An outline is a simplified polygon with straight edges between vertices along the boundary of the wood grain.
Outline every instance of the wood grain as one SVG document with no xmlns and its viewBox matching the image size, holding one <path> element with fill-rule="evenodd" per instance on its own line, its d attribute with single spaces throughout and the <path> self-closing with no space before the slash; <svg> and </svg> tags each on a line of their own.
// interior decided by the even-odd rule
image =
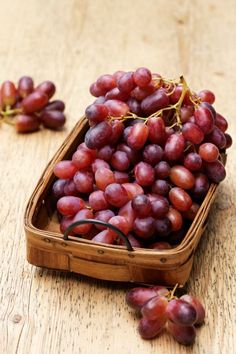
<svg viewBox="0 0 236 354">
<path fill-rule="evenodd" d="M 36 82 L 49 78 L 57 83 L 58 97 L 66 100 L 68 120 L 67 129 L 57 133 L 46 130 L 26 136 L 17 136 L 9 126 L 0 126 L 0 160 L 1 182 L 0 215 L 0 258 L 1 262 L 0 285 L 0 352 L 5 354 L 20 353 L 34 354 L 69 353 L 95 354 L 106 353 L 139 354 L 144 353 L 163 353 L 232 354 L 236 352 L 235 335 L 235 249 L 236 215 L 235 198 L 236 154 L 234 145 L 228 153 L 227 178 L 221 185 L 209 219 L 209 224 L 195 256 L 193 271 L 187 289 L 203 300 L 207 309 L 206 325 L 198 330 L 196 343 L 193 348 L 185 348 L 175 343 L 167 333 L 152 341 L 142 341 L 136 331 L 138 319 L 125 304 L 124 297 L 129 285 L 95 280 L 81 276 L 37 268 L 29 265 L 25 258 L 25 241 L 22 224 L 23 213 L 28 199 L 46 165 L 83 112 L 84 108 L 91 100 L 88 90 L 89 84 L 101 73 L 114 71 L 118 69 L 131 69 L 144 65 L 168 77 L 176 77 L 183 73 L 193 89 L 212 88 L 217 96 L 216 108 L 228 118 L 231 135 L 236 136 L 235 112 L 236 60 L 235 38 L 236 6 L 234 0 L 217 1 L 207 0 L 183 1 L 148 0 L 95 0 L 59 0 L 1 1 L 0 24 L 0 82 L 8 79 L 16 81 L 23 74 L 33 75 Z"/>
</svg>

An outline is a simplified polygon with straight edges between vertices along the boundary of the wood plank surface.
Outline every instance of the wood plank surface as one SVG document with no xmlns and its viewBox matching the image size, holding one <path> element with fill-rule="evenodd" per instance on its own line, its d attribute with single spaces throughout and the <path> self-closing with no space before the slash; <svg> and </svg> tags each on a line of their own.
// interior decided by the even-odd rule
<svg viewBox="0 0 236 354">
<path fill-rule="evenodd" d="M 17 135 L 11 127 L 4 125 L 0 127 L 0 170 L 1 174 L 0 199 L 0 353 L 46 354 L 69 353 L 95 354 L 106 353 L 135 354 L 150 353 L 173 354 L 186 353 L 209 354 L 236 354 L 235 333 L 235 282 L 236 190 L 235 186 L 236 170 L 236 156 L 235 145 L 228 151 L 227 178 L 221 185 L 209 218 L 209 224 L 195 256 L 193 271 L 187 287 L 190 293 L 195 294 L 205 303 L 207 312 L 206 324 L 197 331 L 196 343 L 193 348 L 186 348 L 176 343 L 167 333 L 151 341 L 143 341 L 136 332 L 138 320 L 125 303 L 124 296 L 130 285 L 94 280 L 82 276 L 36 268 L 28 264 L 25 258 L 25 241 L 23 229 L 23 214 L 27 201 L 47 163 L 62 143 L 91 100 L 88 90 L 90 83 L 103 73 L 111 73 L 119 69 L 131 70 L 139 66 L 145 66 L 168 77 L 177 77 L 183 73 L 193 89 L 210 88 L 216 93 L 216 108 L 228 118 L 230 134 L 236 136 L 235 110 L 236 64 L 236 4 L 234 0 L 217 1 L 209 0 L 110 0 L 15 0 L 1 1 L 0 20 L 0 82 L 7 79 L 15 81 L 24 74 L 32 75 L 37 82 L 47 79 L 54 80 L 58 89 L 57 97 L 65 100 L 68 119 L 65 131 L 60 132 L 42 131 L 26 136 Z"/>
</svg>

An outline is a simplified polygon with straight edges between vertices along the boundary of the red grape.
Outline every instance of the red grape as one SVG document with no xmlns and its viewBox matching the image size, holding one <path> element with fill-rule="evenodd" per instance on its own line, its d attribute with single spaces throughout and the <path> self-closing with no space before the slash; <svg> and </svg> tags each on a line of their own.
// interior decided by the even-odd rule
<svg viewBox="0 0 236 354">
<path fill-rule="evenodd" d="M 209 142 L 210 142 L 215 145 L 220 149 L 224 149 L 226 145 L 226 141 L 225 134 L 216 126 L 215 125 L 211 133 L 206 136 L 206 140 Z"/>
<path fill-rule="evenodd" d="M 129 106 L 124 102 L 119 100 L 112 99 L 114 100 L 108 100 L 105 102 L 105 106 L 108 108 L 109 114 L 110 115 L 114 117 L 118 117 L 125 116 L 129 110 Z"/>
<path fill-rule="evenodd" d="M 108 110 L 107 106 L 106 106 L 103 104 L 90 104 L 86 109 L 85 114 L 88 119 L 90 123 L 94 123 L 95 124 L 104 121 L 108 116 L 109 111 Z"/>
<path fill-rule="evenodd" d="M 227 130 L 228 126 L 227 120 L 224 117 L 218 113 L 216 113 L 215 121 L 215 125 L 223 132 L 225 132 Z"/>
<path fill-rule="evenodd" d="M 117 83 L 117 86 L 121 92 L 130 93 L 133 89 L 135 87 L 134 76 L 133 72 L 126 72 L 120 77 Z"/>
<path fill-rule="evenodd" d="M 110 137 L 112 133 L 112 129 L 111 125 L 108 122 L 104 121 L 100 123 L 99 123 L 88 130 L 85 136 L 85 143 L 89 149 L 98 149 L 108 144 L 110 140 Z"/>
<path fill-rule="evenodd" d="M 142 217 L 150 216 L 152 208 L 151 207 L 151 203 L 149 199 L 146 195 L 138 195 L 132 199 L 132 207 L 137 216 Z"/>
<path fill-rule="evenodd" d="M 126 101 L 128 99 L 129 95 L 127 93 L 123 92 L 120 91 L 118 87 L 116 87 L 107 92 L 105 96 L 105 100 L 113 100 Z"/>
<path fill-rule="evenodd" d="M 164 296 L 155 296 L 146 302 L 143 306 L 141 310 L 142 315 L 146 318 L 150 320 L 161 320 L 164 318 L 166 318 L 166 310 L 168 303 L 168 301 L 166 297 Z"/>
<path fill-rule="evenodd" d="M 137 183 L 142 186 L 148 186 L 153 184 L 155 176 L 154 170 L 152 166 L 144 162 L 139 162 L 135 167 L 134 172 Z"/>
<path fill-rule="evenodd" d="M 214 118 L 212 113 L 205 105 L 201 105 L 200 107 L 195 110 L 194 115 L 196 124 L 200 127 L 204 134 L 209 134 L 213 130 L 214 124 Z"/>
<path fill-rule="evenodd" d="M 219 150 L 216 145 L 215 145 L 211 143 L 205 143 L 201 145 L 200 144 L 199 150 L 199 154 L 202 159 L 203 160 L 207 162 L 212 162 L 218 159 L 219 154 Z"/>
<path fill-rule="evenodd" d="M 193 202 L 191 207 L 188 211 L 182 212 L 183 217 L 188 219 L 190 220 L 194 220 L 195 217 L 200 207 L 200 205 L 194 202 Z"/>
<path fill-rule="evenodd" d="M 105 190 L 105 197 L 108 202 L 109 203 L 114 206 L 117 207 L 121 207 L 128 202 L 128 195 L 125 188 L 121 185 L 117 183 L 112 183 L 107 186 Z"/>
<path fill-rule="evenodd" d="M 153 143 L 162 145 L 166 140 L 167 139 L 167 135 L 166 133 L 164 119 L 163 121 L 162 117 L 152 117 L 148 119 L 147 125 L 149 129 L 149 137 L 148 135 L 149 140 Z"/>
<path fill-rule="evenodd" d="M 74 165 L 72 161 L 68 160 L 64 160 L 59 162 L 54 166 L 54 173 L 58 178 L 63 179 L 72 179 L 77 171 L 78 170 L 76 166 Z"/>
<path fill-rule="evenodd" d="M 169 105 L 169 97 L 163 89 L 159 89 L 150 95 L 145 98 L 144 99 L 141 104 L 141 108 L 143 112 L 147 115 L 149 115 Z"/>
<path fill-rule="evenodd" d="M 225 133 L 226 144 L 225 149 L 229 149 L 227 148 L 231 147 L 232 143 L 232 137 L 227 133 Z"/>
<path fill-rule="evenodd" d="M 109 184 L 115 183 L 115 177 L 113 172 L 109 169 L 105 167 L 101 167 L 97 169 L 95 173 L 95 179 L 96 185 L 99 189 L 104 191 Z"/>
<path fill-rule="evenodd" d="M 196 173 L 195 176 L 195 184 L 191 192 L 194 198 L 199 199 L 203 198 L 206 195 L 210 185 L 209 182 L 209 181 L 206 175 L 202 173 Z"/>
<path fill-rule="evenodd" d="M 158 236 L 163 237 L 167 236 L 171 233 L 172 229 L 172 225 L 169 219 L 170 218 L 165 217 L 161 219 L 156 219 L 155 222 L 155 227 L 157 235 Z"/>
<path fill-rule="evenodd" d="M 183 125 L 182 131 L 184 138 L 194 144 L 199 144 L 203 141 L 204 137 L 204 133 L 203 132 L 198 125 L 195 124 L 190 122 L 188 122 Z"/>
<path fill-rule="evenodd" d="M 78 195 L 78 191 L 77 190 L 74 182 L 72 178 L 71 180 L 66 180 L 66 183 L 64 187 L 64 194 L 68 196 L 76 196 Z"/>
<path fill-rule="evenodd" d="M 135 197 L 144 193 L 143 189 L 139 184 L 135 183 L 123 183 L 122 185 L 125 189 L 127 193 L 129 199 L 131 200 Z"/>
<path fill-rule="evenodd" d="M 155 229 L 154 218 L 150 217 L 140 218 L 138 217 L 134 220 L 133 229 L 136 234 L 136 235 L 145 240 L 148 239 L 149 239 L 153 236 Z"/>
<path fill-rule="evenodd" d="M 135 150 L 139 150 L 143 147 L 147 140 L 149 132 L 149 130 L 148 126 L 142 123 L 138 123 L 131 127 L 131 128 L 129 132 L 127 140 L 127 144 L 133 149 Z"/>
<path fill-rule="evenodd" d="M 183 219 L 181 213 L 176 209 L 172 207 L 170 207 L 168 213 L 167 212 L 166 217 L 170 220 L 172 228 L 172 231 L 177 231 L 181 229 L 183 225 Z"/>
<path fill-rule="evenodd" d="M 67 180 L 63 179 L 59 179 L 55 181 L 52 187 L 52 190 L 54 197 L 59 198 L 63 197 L 64 195 L 64 188 L 67 182 Z"/>
<path fill-rule="evenodd" d="M 91 193 L 93 190 L 93 186 L 94 180 L 93 175 L 91 172 L 87 171 L 77 171 L 75 175 L 74 176 L 74 182 L 78 191 L 82 193 Z"/>
<path fill-rule="evenodd" d="M 96 158 L 92 164 L 92 170 L 94 174 L 95 174 L 98 169 L 101 168 L 105 168 L 109 170 L 110 170 L 110 168 L 109 164 L 105 161 L 99 158 L 97 158 L 97 160 Z"/>
<path fill-rule="evenodd" d="M 95 217 L 94 217 L 95 219 L 100 221 L 107 222 L 114 216 L 115 216 L 114 212 L 108 209 L 106 210 L 102 210 L 95 213 Z M 105 230 L 106 228 L 105 226 L 101 225 L 95 224 L 95 227 L 100 230 Z"/>
<path fill-rule="evenodd" d="M 180 325 L 176 324 L 171 321 L 168 321 L 168 326 L 167 328 L 169 333 L 171 333 L 174 338 L 181 344 L 187 345 L 191 345 L 194 343 L 196 335 L 196 331 L 193 325 L 189 326 Z"/>
<path fill-rule="evenodd" d="M 50 110 L 56 111 L 54 110 L 63 112 L 65 108 L 65 105 L 63 101 L 59 100 L 55 100 L 50 102 L 45 106 L 44 111 L 52 111 Z"/>
<path fill-rule="evenodd" d="M 113 76 L 108 74 L 104 75 L 103 75 L 98 78 L 96 84 L 99 89 L 105 93 L 110 90 L 116 87 L 116 82 Z"/>
<path fill-rule="evenodd" d="M 119 215 L 115 215 L 108 221 L 109 223 L 110 224 L 116 227 L 120 230 L 126 235 L 127 235 L 129 231 L 129 227 L 127 219 L 124 217 Z M 118 235 L 115 231 L 111 230 L 110 231 L 113 236 L 117 238 L 118 236 Z"/>
<path fill-rule="evenodd" d="M 134 229 L 133 228 L 133 226 L 134 220 L 136 216 L 131 204 L 131 201 L 130 201 L 127 203 L 122 207 L 120 209 L 118 213 L 118 215 L 123 216 L 125 217 L 128 223 L 129 229 L 130 230 Z"/>
<path fill-rule="evenodd" d="M 85 207 L 85 203 L 81 198 L 73 196 L 65 196 L 61 198 L 60 198 L 57 203 L 57 208 L 60 213 L 65 216 L 74 216 L 77 212 Z"/>
<path fill-rule="evenodd" d="M 118 183 L 122 184 L 127 183 L 129 183 L 129 174 L 124 172 L 116 171 L 112 172 L 114 173 L 115 182 Z"/>
<path fill-rule="evenodd" d="M 169 205 L 168 200 L 164 197 L 160 195 L 156 195 L 154 200 L 152 202 L 151 200 L 152 213 L 155 218 L 160 218 L 164 217 L 167 213 L 169 209 Z"/>
<path fill-rule="evenodd" d="M 152 193 L 157 194 L 164 196 L 168 194 L 170 189 L 170 187 L 169 183 L 165 180 L 158 179 L 156 180 L 155 180 L 152 186 Z"/>
<path fill-rule="evenodd" d="M 26 113 L 33 113 L 37 111 L 39 111 L 45 107 L 48 102 L 48 96 L 44 93 L 40 91 L 35 91 L 33 92 L 23 99 L 22 104 L 22 108 L 25 114 Z"/>
<path fill-rule="evenodd" d="M 215 183 L 220 183 L 226 177 L 226 173 L 224 165 L 218 160 L 215 161 L 210 163 L 205 163 L 205 170 L 206 174 L 211 181 Z"/>
<path fill-rule="evenodd" d="M 2 83 L 1 91 L 2 101 L 3 105 L 8 106 L 12 106 L 15 104 L 16 100 L 16 89 L 14 83 L 10 81 L 6 81 Z"/>
<path fill-rule="evenodd" d="M 113 168 L 119 171 L 125 171 L 129 168 L 130 162 L 130 161 L 126 153 L 122 151 L 116 151 L 112 156 L 111 161 L 112 162 L 110 162 Z"/>
<path fill-rule="evenodd" d="M 165 161 L 160 161 L 155 167 L 155 173 L 157 178 L 164 179 L 169 177 L 170 171 L 171 169 L 169 164 Z"/>
<path fill-rule="evenodd" d="M 138 330 L 142 338 L 146 339 L 150 339 L 155 337 L 163 330 L 166 320 L 165 318 L 158 321 L 154 320 L 150 320 L 145 317 L 143 317 L 140 321 L 139 323 Z"/>
<path fill-rule="evenodd" d="M 209 104 L 213 104 L 215 100 L 215 96 L 214 93 L 209 90 L 203 90 L 199 92 L 198 95 L 201 99 L 204 102 L 208 102 Z"/>
<path fill-rule="evenodd" d="M 126 293 L 126 301 L 129 306 L 136 310 L 141 310 L 142 306 L 149 300 L 152 298 L 157 296 L 158 295 L 156 289 L 155 291 L 154 287 L 147 288 L 143 287 L 137 287 L 130 290 L 130 291 Z"/>
<path fill-rule="evenodd" d="M 46 127 L 52 129 L 56 129 L 60 128 L 64 125 L 66 120 L 65 116 L 61 111 L 53 110 L 45 110 L 40 117 L 42 124 Z"/>
<path fill-rule="evenodd" d="M 196 152 L 192 152 L 188 154 L 187 154 L 184 159 L 184 165 L 188 170 L 193 171 L 197 171 L 201 169 L 202 165 L 202 159 L 199 154 L 195 153 Z"/>
<path fill-rule="evenodd" d="M 136 99 L 131 97 L 127 101 L 127 103 L 130 109 L 130 111 L 134 113 L 139 116 L 142 116 L 143 111 L 142 113 L 141 105 Z"/>
<path fill-rule="evenodd" d="M 30 93 L 32 93 L 34 89 L 34 85 L 33 80 L 31 77 L 27 76 L 24 76 L 20 78 L 18 84 L 18 92 L 20 97 L 23 98 L 27 97 Z"/>
<path fill-rule="evenodd" d="M 111 159 L 112 155 L 114 152 L 114 148 L 109 145 L 106 145 L 104 146 L 98 150 L 97 155 L 98 158 L 103 160 L 108 161 Z"/>
<path fill-rule="evenodd" d="M 197 313 L 197 319 L 195 323 L 195 325 L 199 325 L 203 323 L 205 318 L 205 310 L 203 306 L 199 300 L 195 297 L 187 294 L 184 295 L 179 298 L 187 302 L 192 305 L 195 309 Z"/>
<path fill-rule="evenodd" d="M 82 210 L 78 211 L 76 215 L 74 216 L 73 221 L 74 222 L 80 221 L 86 219 L 93 219 L 93 212 L 89 209 L 80 209 Z M 80 235 L 85 235 L 89 233 L 93 226 L 92 224 L 84 224 L 76 226 L 73 228 L 73 232 Z"/>
<path fill-rule="evenodd" d="M 49 81 L 45 81 L 43 82 L 37 86 L 35 90 L 39 91 L 47 95 L 49 100 L 52 96 L 53 96 L 56 90 L 56 88 L 53 82 Z"/>
<path fill-rule="evenodd" d="M 177 186 L 184 189 L 190 189 L 194 186 L 195 182 L 195 180 L 194 176 L 188 169 L 183 166 L 179 165 L 175 165 L 177 166 L 172 167 L 170 173 L 170 180 Z"/>
<path fill-rule="evenodd" d="M 192 325 L 196 322 L 197 318 L 197 313 L 195 309 L 192 305 L 185 301 L 181 299 L 172 299 L 168 304 L 166 310 L 166 314 L 169 319 L 173 322 L 180 325 Z"/>
<path fill-rule="evenodd" d="M 93 156 L 90 152 L 91 151 L 83 149 L 79 149 L 73 154 L 72 159 L 72 160 L 74 164 L 77 168 L 79 170 L 85 169 L 89 167 L 92 163 L 94 161 L 94 157 Z"/>
<path fill-rule="evenodd" d="M 134 82 L 135 82 L 137 86 L 141 87 L 145 87 L 150 83 L 152 79 L 152 75 L 149 69 L 142 67 L 140 68 L 139 68 L 135 71 L 133 76 Z"/>
<path fill-rule="evenodd" d="M 36 116 L 32 115 L 29 115 L 21 114 L 16 116 L 16 131 L 19 133 L 28 133 L 33 132 L 39 130 L 40 126 L 39 120 L 38 120 Z"/>
<path fill-rule="evenodd" d="M 107 209 L 109 206 L 105 198 L 104 192 L 100 190 L 92 192 L 89 196 L 89 204 L 93 210 L 98 211 Z"/>
<path fill-rule="evenodd" d="M 145 162 L 153 166 L 154 166 L 159 162 L 162 160 L 163 154 L 163 150 L 159 145 L 155 144 L 149 144 L 151 145 L 146 145 L 143 151 L 143 158 Z"/>
<path fill-rule="evenodd" d="M 114 242 L 114 237 L 111 233 L 110 230 L 104 230 L 100 232 L 92 238 L 92 240 L 93 242 L 109 244 L 113 244 Z"/>
<path fill-rule="evenodd" d="M 171 189 L 169 193 L 169 198 L 171 202 L 176 209 L 180 211 L 185 211 L 189 210 L 192 204 L 192 200 L 188 193 L 186 192 L 182 189 L 178 187 L 175 187 Z"/>
</svg>

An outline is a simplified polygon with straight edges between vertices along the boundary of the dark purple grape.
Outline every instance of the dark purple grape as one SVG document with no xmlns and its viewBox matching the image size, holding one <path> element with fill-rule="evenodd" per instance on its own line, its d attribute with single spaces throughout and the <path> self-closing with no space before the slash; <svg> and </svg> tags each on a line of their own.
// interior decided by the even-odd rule
<svg viewBox="0 0 236 354">
<path fill-rule="evenodd" d="M 45 110 L 42 114 L 40 118 L 43 125 L 48 128 L 51 129 L 57 129 L 62 127 L 65 123 L 66 119 L 64 113 L 60 112 L 62 111 L 50 110 Z"/>
<path fill-rule="evenodd" d="M 59 100 L 55 100 L 50 102 L 49 102 L 44 109 L 44 111 L 49 111 L 53 110 L 54 112 L 54 110 L 63 112 L 65 108 L 65 105 L 63 101 Z"/>
<path fill-rule="evenodd" d="M 170 189 L 169 183 L 166 180 L 158 179 L 156 180 L 155 180 L 152 186 L 152 193 L 157 194 L 164 196 L 168 194 Z"/>
<path fill-rule="evenodd" d="M 211 181 L 215 183 L 219 183 L 226 178 L 226 173 L 224 165 L 218 160 L 215 161 L 210 163 L 206 163 L 204 164 L 205 168 L 205 171 L 208 177 Z"/>
<path fill-rule="evenodd" d="M 191 193 L 195 199 L 200 199 L 204 198 L 207 193 L 210 186 L 209 180 L 208 179 L 206 175 L 202 173 L 196 173 L 195 176 L 195 184 L 192 190 L 191 189 Z"/>
<path fill-rule="evenodd" d="M 141 106 L 142 111 L 147 115 L 149 115 L 169 105 L 169 97 L 166 93 L 164 89 L 160 89 L 148 96 L 142 101 Z"/>
<path fill-rule="evenodd" d="M 121 92 L 130 93 L 134 88 L 136 86 L 134 80 L 134 76 L 133 72 L 125 72 L 120 78 L 117 83 L 117 86 Z"/>
<path fill-rule="evenodd" d="M 155 218 L 161 218 L 165 216 L 168 213 L 169 209 L 169 205 L 168 200 L 164 197 L 160 195 L 156 195 L 155 198 L 155 200 L 151 201 L 152 213 Z"/>
<path fill-rule="evenodd" d="M 166 217 L 165 217 L 161 219 L 156 219 L 155 222 L 155 227 L 157 236 L 163 237 L 167 236 L 171 233 L 172 229 L 172 225 L 170 219 Z"/>
<path fill-rule="evenodd" d="M 60 198 L 64 196 L 64 187 L 67 181 L 68 180 L 61 179 L 57 179 L 59 180 L 55 181 L 52 187 L 52 190 L 53 194 L 56 198 Z"/>
<path fill-rule="evenodd" d="M 226 141 L 225 134 L 216 126 L 215 125 L 211 133 L 206 136 L 206 141 L 209 142 L 210 142 L 215 145 L 220 149 L 224 149 L 226 145 Z"/>
<path fill-rule="evenodd" d="M 165 179 L 169 177 L 170 171 L 171 169 L 169 164 L 165 161 L 160 161 L 155 167 L 155 173 L 157 178 L 161 179 Z"/>
<path fill-rule="evenodd" d="M 145 217 L 150 215 L 152 209 L 151 207 L 151 203 L 149 199 L 146 195 L 137 195 L 132 201 L 132 207 L 136 214 L 140 217 Z"/>
<path fill-rule="evenodd" d="M 137 236 L 145 240 L 148 239 L 149 239 L 153 236 L 155 229 L 155 227 L 154 218 L 150 217 L 146 217 L 144 218 L 137 218 L 134 220 L 133 229 Z"/>
<path fill-rule="evenodd" d="M 145 147 L 143 151 L 143 157 L 144 161 L 152 166 L 156 166 L 155 165 L 162 160 L 163 154 L 163 150 L 159 145 L 155 144 L 150 144 Z"/>
<path fill-rule="evenodd" d="M 85 143 L 89 149 L 98 149 L 108 144 L 109 143 L 112 132 L 112 128 L 110 124 L 109 123 L 104 121 L 104 122 L 99 123 L 93 127 L 88 130 L 85 136 Z"/>
</svg>

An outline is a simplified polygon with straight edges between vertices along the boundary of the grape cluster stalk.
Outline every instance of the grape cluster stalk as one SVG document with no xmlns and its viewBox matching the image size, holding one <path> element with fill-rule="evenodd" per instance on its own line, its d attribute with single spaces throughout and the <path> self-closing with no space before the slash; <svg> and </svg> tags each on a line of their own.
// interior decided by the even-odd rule
<svg viewBox="0 0 236 354">
<path fill-rule="evenodd" d="M 44 81 L 35 87 L 32 77 L 24 76 L 19 79 L 17 86 L 11 81 L 4 81 L 0 89 L 0 123 L 6 123 L 15 126 L 17 133 L 30 133 L 39 130 L 41 126 L 51 129 L 60 129 L 65 124 L 66 118 L 64 114 L 65 105 L 63 101 L 59 100 L 51 100 L 56 90 L 54 83 L 50 81 Z"/>
<path fill-rule="evenodd" d="M 139 321 L 138 330 L 139 333 L 143 339 L 151 339 L 156 337 L 166 329 L 173 337 L 177 341 L 181 344 L 188 346 L 194 343 L 196 336 L 196 327 L 198 327 L 204 323 L 205 315 L 205 311 L 204 307 L 196 297 L 187 294 L 183 295 L 179 298 L 174 294 L 178 284 L 170 292 L 166 287 L 157 285 L 150 287 L 139 287 L 131 289 L 126 295 L 126 303 L 132 308 L 136 310 L 141 318 Z"/>
<path fill-rule="evenodd" d="M 191 90 L 182 76 L 179 80 L 169 80 L 156 73 L 152 73 L 146 68 L 139 68 L 133 72 L 118 71 L 111 75 L 106 74 L 99 77 L 90 87 L 90 91 L 96 100 L 86 108 L 85 113 L 90 127 L 85 135 L 83 143 L 79 144 L 71 159 L 58 162 L 53 169 L 57 179 L 53 186 L 52 191 L 57 203 L 60 226 L 62 234 L 72 223 L 87 219 L 93 219 L 112 224 L 125 234 L 133 247 L 150 248 L 156 251 L 168 250 L 181 243 L 192 221 L 196 216 L 201 204 L 207 193 L 211 183 L 219 183 L 225 178 L 226 173 L 222 158 L 224 151 L 232 145 L 232 138 L 226 131 L 228 127 L 227 120 L 213 108 L 215 97 L 211 91 L 205 90 L 196 93 Z M 101 225 L 82 224 L 75 227 L 69 234 L 92 240 L 93 242 L 124 246 L 124 241 L 112 230 Z"/>
</svg>

